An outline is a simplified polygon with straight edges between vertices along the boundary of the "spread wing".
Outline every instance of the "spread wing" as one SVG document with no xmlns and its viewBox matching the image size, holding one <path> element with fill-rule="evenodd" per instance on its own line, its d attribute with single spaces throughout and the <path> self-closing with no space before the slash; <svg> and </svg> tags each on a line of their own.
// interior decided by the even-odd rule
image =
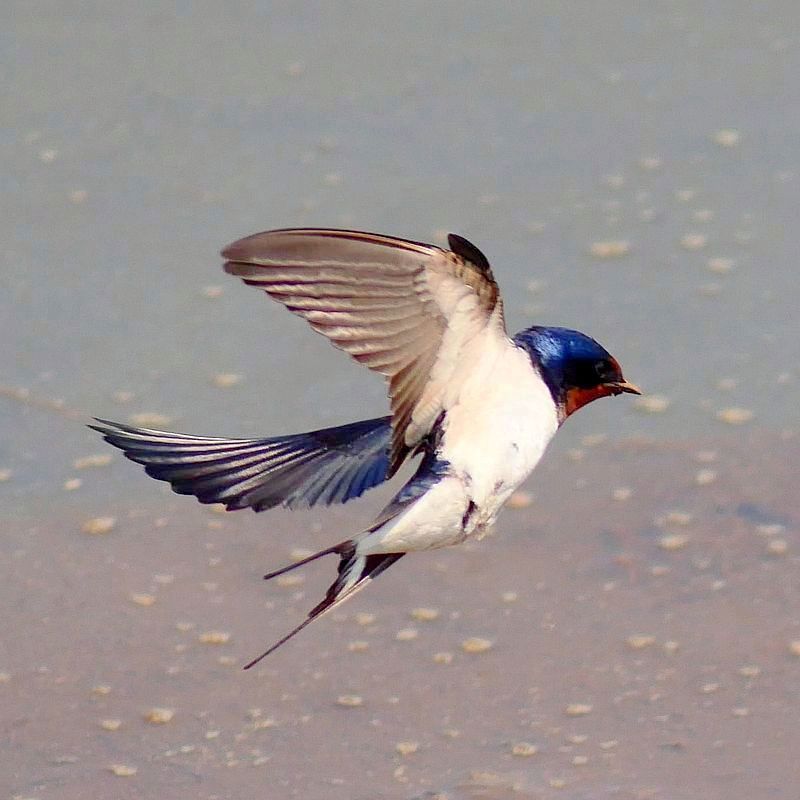
<svg viewBox="0 0 800 800">
<path fill-rule="evenodd" d="M 451 250 L 371 233 L 325 229 L 290 229 L 264 232 L 239 240 L 223 250 L 226 271 L 263 290 L 351 356 L 388 379 L 392 419 L 391 475 L 397 470 L 410 451 L 427 435 L 440 413 L 448 407 L 484 346 L 505 339 L 502 305 L 489 263 L 476 246 L 455 235 L 448 237 Z"/>
</svg>

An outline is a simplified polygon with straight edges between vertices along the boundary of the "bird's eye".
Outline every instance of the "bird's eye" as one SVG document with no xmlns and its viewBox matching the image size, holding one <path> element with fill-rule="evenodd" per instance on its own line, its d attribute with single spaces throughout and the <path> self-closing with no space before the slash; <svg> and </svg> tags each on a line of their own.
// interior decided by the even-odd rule
<svg viewBox="0 0 800 800">
<path fill-rule="evenodd" d="M 602 382 L 610 381 L 614 379 L 614 370 L 608 361 L 602 360 L 595 363 L 594 370 L 598 379 Z"/>
</svg>

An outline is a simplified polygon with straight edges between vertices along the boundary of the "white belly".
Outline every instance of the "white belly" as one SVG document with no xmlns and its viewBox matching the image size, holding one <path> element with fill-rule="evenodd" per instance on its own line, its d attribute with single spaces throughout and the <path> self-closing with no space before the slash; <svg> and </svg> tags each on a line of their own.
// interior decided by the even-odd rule
<svg viewBox="0 0 800 800">
<path fill-rule="evenodd" d="M 446 415 L 438 457 L 449 463 L 447 475 L 399 515 L 365 536 L 358 549 L 365 553 L 423 550 L 456 544 L 473 535 L 479 535 L 493 522 L 503 504 L 537 464 L 558 427 L 556 409 L 546 385 L 532 369 L 527 355 L 510 343 L 494 361 L 475 371 Z"/>
</svg>

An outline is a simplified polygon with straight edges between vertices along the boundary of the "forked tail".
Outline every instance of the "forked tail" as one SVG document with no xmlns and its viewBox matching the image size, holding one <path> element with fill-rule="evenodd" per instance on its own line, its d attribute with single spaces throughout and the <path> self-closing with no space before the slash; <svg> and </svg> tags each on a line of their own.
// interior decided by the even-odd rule
<svg viewBox="0 0 800 800">
<path fill-rule="evenodd" d="M 324 599 L 310 611 L 306 619 L 264 652 L 244 666 L 245 670 L 254 666 L 292 638 L 311 623 L 327 612 L 337 607 L 363 588 L 382 572 L 402 557 L 404 553 L 375 554 L 363 556 L 357 555 L 356 543 L 349 540 L 335 546 L 322 550 L 302 560 L 265 575 L 265 579 L 270 579 L 301 566 L 328 554 L 338 554 L 340 558 L 337 578 L 329 588 Z"/>
</svg>

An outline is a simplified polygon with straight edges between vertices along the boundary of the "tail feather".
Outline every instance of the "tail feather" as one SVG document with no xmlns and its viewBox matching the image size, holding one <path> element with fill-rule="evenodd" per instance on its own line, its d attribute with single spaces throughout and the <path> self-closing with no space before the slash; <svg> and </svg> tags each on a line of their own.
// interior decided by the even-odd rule
<svg viewBox="0 0 800 800">
<path fill-rule="evenodd" d="M 91 428 L 100 432 L 105 440 L 124 451 L 128 458 L 143 465 L 151 477 L 170 482 L 176 493 L 194 495 L 201 503 L 224 503 L 229 510 L 248 507 L 261 511 L 280 505 L 289 508 L 308 507 L 319 504 L 345 503 L 386 480 L 389 468 L 390 417 L 383 417 L 305 433 L 261 439 L 228 439 L 196 436 L 135 427 L 100 419 Z"/>
<path fill-rule="evenodd" d="M 340 559 L 337 578 L 329 588 L 324 599 L 308 613 L 306 619 L 257 657 L 244 666 L 245 670 L 249 669 L 271 654 L 322 615 L 336 608 L 368 585 L 377 576 L 402 557 L 404 553 L 375 554 L 364 556 L 357 555 L 355 543 L 351 540 L 319 552 L 300 561 L 266 575 L 267 580 L 330 553 L 339 553 Z"/>
</svg>

